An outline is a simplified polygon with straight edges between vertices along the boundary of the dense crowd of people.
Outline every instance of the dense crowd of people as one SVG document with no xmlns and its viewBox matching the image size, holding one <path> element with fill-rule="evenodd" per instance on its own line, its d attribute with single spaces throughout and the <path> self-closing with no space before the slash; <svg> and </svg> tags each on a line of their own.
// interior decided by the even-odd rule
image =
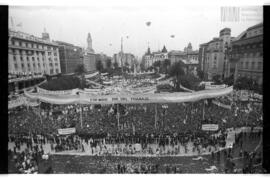
<svg viewBox="0 0 270 179">
<path fill-rule="evenodd" d="M 45 150 L 48 153 L 56 153 L 68 151 L 79 152 L 83 152 L 95 156 L 166 156 L 197 155 L 208 154 L 215 155 L 226 146 L 226 141 L 228 137 L 227 129 L 232 128 L 251 127 L 251 129 L 258 127 L 262 127 L 262 104 L 254 101 L 246 101 L 234 100 L 233 97 L 225 96 L 214 100 L 231 107 L 230 109 L 224 108 L 214 103 L 211 99 L 194 102 L 159 104 L 137 104 L 89 105 L 54 105 L 41 102 L 39 106 L 20 106 L 9 110 L 9 142 L 16 144 L 10 150 L 10 154 L 14 156 L 16 166 L 20 172 L 31 173 L 37 172 L 38 158 L 42 158 Z M 158 167 L 154 165 L 140 165 L 134 168 L 118 163 L 118 173 L 156 173 Z M 206 131 L 202 130 L 202 124 L 218 124 L 218 131 Z M 66 128 L 75 128 L 76 133 L 68 135 L 59 135 L 58 130 Z M 167 166 L 166 173 L 179 173 L 178 168 Z M 256 157 L 245 154 L 246 160 L 251 162 Z M 235 143 L 241 143 L 241 137 L 235 136 Z M 248 163 L 245 168 L 245 172 L 252 170 Z M 228 154 L 226 158 L 230 161 L 232 157 Z"/>
<path fill-rule="evenodd" d="M 218 124 L 221 130 L 228 128 L 235 128 L 245 126 L 253 127 L 262 126 L 262 108 L 261 104 L 250 102 L 244 102 L 234 101 L 231 105 L 231 110 L 225 109 L 214 104 L 209 100 L 201 100 L 203 101 L 174 104 L 133 104 L 123 105 L 119 104 L 113 105 L 54 105 L 42 103 L 36 107 L 32 107 L 22 106 L 9 110 L 9 131 L 11 134 L 22 133 L 26 134 L 30 133 L 41 134 L 56 134 L 58 129 L 63 128 L 75 127 L 78 133 L 97 134 L 102 134 L 107 133 L 111 135 L 122 134 L 165 134 L 172 135 L 179 132 L 187 134 L 196 131 L 201 131 L 202 124 Z"/>
</svg>

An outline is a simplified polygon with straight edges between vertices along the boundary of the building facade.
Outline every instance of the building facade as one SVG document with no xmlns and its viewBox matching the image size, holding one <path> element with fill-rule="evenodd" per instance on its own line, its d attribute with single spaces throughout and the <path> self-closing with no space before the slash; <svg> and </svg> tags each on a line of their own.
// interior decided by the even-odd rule
<svg viewBox="0 0 270 179">
<path fill-rule="evenodd" d="M 79 64 L 83 64 L 83 48 L 75 45 L 64 42 L 58 41 L 54 41 L 58 44 L 59 48 L 59 53 L 61 70 L 62 74 L 67 74 L 74 73 L 76 69 Z"/>
<path fill-rule="evenodd" d="M 208 71 L 208 68 L 206 67 L 209 67 L 205 64 L 207 64 L 207 60 L 206 56 L 207 58 L 206 53 L 207 55 L 206 51 L 207 52 L 208 43 L 204 43 L 206 44 L 201 44 L 199 48 L 198 61 L 199 65 L 198 67 L 200 71 L 204 72 Z M 207 74 L 206 76 L 205 72 L 203 77 L 207 79 Z"/>
<path fill-rule="evenodd" d="M 249 28 L 238 36 L 238 38 L 232 42 L 232 48 L 230 61 L 229 66 L 232 67 L 228 69 L 231 70 L 227 73 L 234 73 L 234 80 L 235 80 L 240 77 L 245 77 L 254 79 L 257 83 L 261 85 L 262 84 L 263 68 L 263 23 L 260 23 Z"/>
<path fill-rule="evenodd" d="M 152 67 L 154 63 L 158 61 L 162 62 L 166 59 L 168 59 L 168 52 L 164 44 L 162 51 L 161 49 L 161 51 L 153 52 L 151 54 L 150 48 L 148 48 L 147 52 L 144 54 L 142 58 L 144 59 L 145 67 L 146 69 Z"/>
<path fill-rule="evenodd" d="M 96 57 L 95 52 L 92 47 L 92 40 L 91 35 L 92 34 L 88 33 L 87 42 L 87 47 L 84 51 L 83 59 L 83 63 L 85 67 L 86 71 L 90 72 L 91 71 L 96 71 Z"/>
<path fill-rule="evenodd" d="M 228 54 L 227 52 L 230 47 L 231 49 L 231 42 L 235 38 L 231 37 L 231 31 L 229 28 L 225 28 L 220 31 L 219 36 L 214 38 L 209 42 L 200 45 L 200 53 L 199 57 L 200 65 L 200 69 L 203 69 L 205 76 L 208 80 L 212 80 L 212 78 L 216 75 L 220 75 L 220 77 L 224 78 L 228 77 L 229 74 L 226 73 L 228 66 Z"/>
<path fill-rule="evenodd" d="M 44 39 L 36 37 L 32 35 L 21 32 L 9 30 L 9 43 L 8 68 L 10 73 L 21 73 L 28 74 L 35 73 L 53 75 L 61 73 L 58 45 L 48 39 Z M 42 33 L 45 34 L 47 33 Z"/>
<path fill-rule="evenodd" d="M 182 62 L 182 65 L 183 63 L 185 73 L 191 73 L 195 75 L 197 75 L 197 69 L 199 65 L 198 56 L 199 52 L 197 50 L 193 50 L 192 47 L 191 43 L 189 43 L 187 47 L 184 48 L 184 51 L 178 51 L 174 50 L 169 52 L 168 55 L 168 57 L 171 63 L 171 65 L 173 65 L 178 62 Z"/>
<path fill-rule="evenodd" d="M 59 52 L 58 45 L 50 40 L 49 35 L 46 31 L 42 33 L 42 38 L 36 37 L 32 35 L 22 32 L 17 31 L 9 30 L 9 40 L 8 45 L 9 49 L 8 54 L 8 61 L 9 83 L 9 93 L 19 92 L 26 88 L 33 86 L 39 83 L 44 80 L 44 74 L 51 75 L 55 75 L 61 72 L 59 56 Z"/>
</svg>

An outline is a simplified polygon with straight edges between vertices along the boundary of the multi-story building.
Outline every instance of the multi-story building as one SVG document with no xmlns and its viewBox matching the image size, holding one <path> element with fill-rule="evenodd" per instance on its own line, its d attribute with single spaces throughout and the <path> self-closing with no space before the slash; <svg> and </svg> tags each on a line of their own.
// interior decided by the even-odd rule
<svg viewBox="0 0 270 179">
<path fill-rule="evenodd" d="M 166 59 L 168 59 L 168 53 L 166 48 L 164 44 L 162 51 L 161 49 L 161 51 L 153 52 L 151 54 L 150 49 L 149 47 L 148 50 L 144 55 L 142 58 L 144 59 L 145 67 L 146 69 L 152 66 L 153 66 L 153 65 L 156 61 L 160 61 L 162 62 Z"/>
<path fill-rule="evenodd" d="M 42 38 L 36 37 L 32 35 L 22 32 L 11 30 L 9 30 L 9 42 L 8 66 L 8 70 L 10 75 L 14 78 L 9 80 L 9 91 L 17 91 L 31 86 L 39 82 L 43 75 L 43 74 L 52 75 L 56 74 L 61 73 L 60 63 L 59 56 L 58 45 L 50 40 L 49 35 L 46 31 L 42 33 Z M 38 78 L 38 80 L 35 79 Z"/>
<path fill-rule="evenodd" d="M 51 75 L 61 73 L 58 45 L 46 38 L 46 39 L 39 38 L 32 35 L 21 32 L 9 30 L 9 72 L 26 73 L 41 73 Z M 47 33 L 43 33 L 44 38 L 48 36 Z"/>
<path fill-rule="evenodd" d="M 234 75 L 234 80 L 235 80 L 240 77 L 244 77 L 251 78 L 257 81 L 259 83 L 257 84 L 262 84 L 263 62 L 263 23 L 262 23 L 249 27 L 249 28 L 238 36 L 232 43 L 232 48 L 230 61 L 229 65 L 230 67 L 228 68 L 229 72 L 227 73 L 233 73 Z"/>
<path fill-rule="evenodd" d="M 91 35 L 92 34 L 88 33 L 87 42 L 87 48 L 88 49 L 84 50 L 83 61 L 83 63 L 85 67 L 86 71 L 95 71 L 96 69 L 96 57 L 95 52 L 92 47 L 92 40 Z"/>
<path fill-rule="evenodd" d="M 183 64 L 185 73 L 192 73 L 195 75 L 197 75 L 197 69 L 199 64 L 198 57 L 198 52 L 197 50 L 193 50 L 192 47 L 191 43 L 189 43 L 187 47 L 184 48 L 184 51 L 179 51 L 173 50 L 168 53 L 168 57 L 171 62 L 171 65 L 173 65 L 178 62 L 180 61 Z"/>
<path fill-rule="evenodd" d="M 201 44 L 199 50 L 198 58 L 199 64 L 199 70 L 203 72 L 209 71 L 208 70 L 207 61 L 206 55 L 208 53 L 206 53 L 207 51 L 208 43 L 204 43 L 206 44 Z M 204 78 L 207 78 L 206 74 L 204 73 Z"/>
<path fill-rule="evenodd" d="M 186 53 L 182 51 L 178 50 L 173 50 L 168 53 L 168 57 L 171 62 L 171 66 L 172 65 L 176 63 L 185 59 L 186 59 Z"/>
<path fill-rule="evenodd" d="M 55 41 L 59 46 L 59 53 L 61 70 L 62 74 L 65 74 L 74 73 L 76 69 L 79 64 L 83 64 L 83 48 L 69 43 L 59 41 Z"/>
<path fill-rule="evenodd" d="M 216 75 L 219 75 L 224 78 L 227 77 L 225 73 L 226 71 L 226 67 L 228 63 L 228 59 L 227 50 L 230 48 L 231 42 L 233 39 L 233 37 L 231 37 L 231 31 L 229 28 L 225 28 L 220 31 L 219 36 L 214 38 L 209 42 L 204 44 L 201 44 L 201 52 L 199 61 L 201 62 L 201 66 L 205 66 L 201 69 L 203 69 L 206 77 L 210 80 Z"/>
</svg>

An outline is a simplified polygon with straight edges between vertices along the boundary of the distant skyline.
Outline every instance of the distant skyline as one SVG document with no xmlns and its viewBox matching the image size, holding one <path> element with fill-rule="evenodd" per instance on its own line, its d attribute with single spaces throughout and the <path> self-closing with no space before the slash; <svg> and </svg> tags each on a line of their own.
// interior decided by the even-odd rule
<svg viewBox="0 0 270 179">
<path fill-rule="evenodd" d="M 200 44 L 210 41 L 213 38 L 219 36 L 219 31 L 226 27 L 231 28 L 231 35 L 235 37 L 252 25 L 262 22 L 262 10 L 259 9 L 255 15 L 260 16 L 250 21 L 230 22 L 221 22 L 220 11 L 220 6 L 184 6 L 174 7 L 173 5 L 161 6 L 143 6 L 143 3 L 141 7 L 124 6 L 100 7 L 84 7 L 34 6 L 10 6 L 9 14 L 13 19 L 16 30 L 31 34 L 40 37 L 45 27 L 50 36 L 51 40 L 58 40 L 84 47 L 87 45 L 86 41 L 88 32 L 90 32 L 93 40 L 93 48 L 96 53 L 104 53 L 110 56 L 120 51 L 121 45 L 121 36 L 124 40 L 124 52 L 131 53 L 140 58 L 146 51 L 149 43 L 152 52 L 161 49 L 165 45 L 168 51 L 173 50 L 183 50 L 188 43 L 192 43 L 193 49 L 198 49 Z M 15 26 L 21 23 L 22 27 Z M 8 26 L 11 27 L 11 22 Z"/>
</svg>

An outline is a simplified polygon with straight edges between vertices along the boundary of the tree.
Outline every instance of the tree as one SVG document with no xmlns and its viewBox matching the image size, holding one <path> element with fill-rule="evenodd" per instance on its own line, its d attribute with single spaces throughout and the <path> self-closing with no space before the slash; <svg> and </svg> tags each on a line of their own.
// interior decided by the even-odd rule
<svg viewBox="0 0 270 179">
<path fill-rule="evenodd" d="M 127 69 L 129 67 L 129 63 L 126 61 L 124 64 L 124 65 Z"/>
<path fill-rule="evenodd" d="M 181 85 L 186 88 L 197 91 L 198 90 L 203 90 L 204 88 L 203 86 L 199 86 L 199 85 L 201 81 L 199 78 L 198 78 L 193 74 L 185 74 L 187 75 L 183 75 L 180 77 L 181 81 Z"/>
<path fill-rule="evenodd" d="M 141 71 L 145 71 L 145 66 L 143 62 L 141 62 L 140 65 L 140 69 Z"/>
<path fill-rule="evenodd" d="M 96 69 L 100 72 L 102 72 L 104 68 L 103 67 L 103 62 L 102 64 L 101 60 L 97 60 L 96 63 Z"/>
<path fill-rule="evenodd" d="M 116 69 L 120 66 L 119 65 L 116 61 L 113 63 L 114 69 Z"/>
<path fill-rule="evenodd" d="M 84 64 L 81 64 L 77 65 L 77 66 L 74 71 L 74 72 L 80 76 L 80 88 L 83 89 L 84 88 L 85 80 L 85 76 L 86 70 L 84 66 Z"/>
<path fill-rule="evenodd" d="M 197 69 L 197 73 L 198 77 L 202 80 L 204 79 L 204 72 L 198 68 Z"/>
<path fill-rule="evenodd" d="M 217 74 L 218 75 L 214 75 L 213 78 L 212 78 L 215 84 L 221 84 L 222 83 L 221 80 L 221 75 Z"/>
<path fill-rule="evenodd" d="M 83 74 L 87 71 L 86 70 L 84 66 L 84 64 L 78 64 L 74 71 L 76 73 L 79 75 Z"/>
<path fill-rule="evenodd" d="M 179 62 L 175 63 L 175 65 L 171 66 L 170 70 L 169 71 L 169 76 L 173 77 L 174 79 L 173 78 L 174 87 L 175 87 L 177 91 L 180 90 L 180 81 L 182 80 L 179 78 L 185 74 L 183 68 L 183 64 L 180 60 Z"/>
<path fill-rule="evenodd" d="M 171 61 L 169 59 L 165 59 L 163 64 L 165 69 L 165 73 L 167 74 L 168 72 L 168 68 L 171 64 Z"/>
<path fill-rule="evenodd" d="M 250 78 L 245 77 L 241 77 L 237 79 L 234 86 L 236 89 L 243 90 L 254 90 L 258 89 L 258 85 L 259 86 L 256 81 Z"/>
<path fill-rule="evenodd" d="M 159 61 L 155 61 L 153 64 L 154 69 L 155 67 L 155 70 L 160 69 L 161 65 L 161 61 L 157 60 Z"/>
<path fill-rule="evenodd" d="M 106 68 L 110 69 L 112 67 L 112 63 L 110 58 L 109 57 L 106 61 Z"/>
<path fill-rule="evenodd" d="M 223 81 L 225 84 L 230 86 L 233 85 L 234 81 L 234 79 L 233 75 L 232 75 L 228 77 L 223 80 Z"/>
</svg>

